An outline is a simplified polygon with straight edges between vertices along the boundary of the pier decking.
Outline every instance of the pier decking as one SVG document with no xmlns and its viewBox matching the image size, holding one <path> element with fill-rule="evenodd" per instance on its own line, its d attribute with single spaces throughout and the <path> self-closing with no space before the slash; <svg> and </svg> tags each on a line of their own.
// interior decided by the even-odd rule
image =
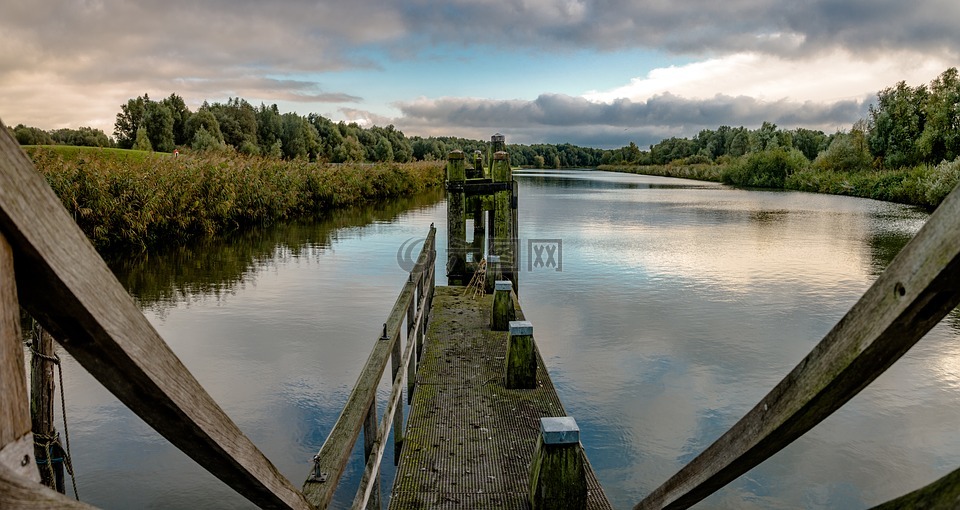
<svg viewBox="0 0 960 510">
<path fill-rule="evenodd" d="M 420 361 L 417 385 L 407 424 L 400 461 L 389 507 L 397 510 L 418 508 L 528 508 L 530 465 L 539 434 L 539 418 L 566 415 L 538 352 L 537 389 L 507 389 L 504 385 L 504 359 L 506 354 L 508 333 L 490 330 L 492 295 L 474 298 L 472 291 L 464 296 L 464 287 L 436 287 L 429 328 Z M 589 509 L 612 508 L 585 458 Z M 517 306 L 517 318 L 522 320 L 522 312 Z"/>
</svg>

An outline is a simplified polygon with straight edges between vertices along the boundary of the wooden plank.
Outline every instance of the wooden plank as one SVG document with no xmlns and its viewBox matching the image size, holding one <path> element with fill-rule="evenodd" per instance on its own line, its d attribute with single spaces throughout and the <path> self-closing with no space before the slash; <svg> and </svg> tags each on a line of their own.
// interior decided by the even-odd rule
<svg viewBox="0 0 960 510">
<path fill-rule="evenodd" d="M 707 449 L 637 505 L 636 509 L 663 508 L 685 508 L 699 501 L 779 451 L 820 422 L 858 393 L 898 359 L 960 302 L 960 191 L 955 189 L 861 298 L 813 350 L 745 416 Z"/>
<path fill-rule="evenodd" d="M 96 508 L 69 498 L 49 488 L 23 477 L 7 467 L 0 465 L 0 506 L 4 509 L 48 509 L 52 508 L 74 510 L 90 510 Z"/>
<path fill-rule="evenodd" d="M 378 337 L 338 419 L 315 458 L 315 465 L 303 486 L 303 493 L 309 502 L 319 508 L 326 508 L 330 503 L 360 432 L 367 410 L 373 401 L 379 383 L 393 348 L 393 343 L 398 341 L 405 314 L 415 290 L 414 283 L 408 279 L 393 306 L 386 322 L 387 340 L 382 340 Z M 436 229 L 432 225 L 417 261 L 411 272 L 415 278 L 427 265 L 429 254 L 434 251 Z M 316 470 L 327 475 L 323 481 L 317 480 L 312 476 Z"/>
<path fill-rule="evenodd" d="M 41 480 L 33 454 L 33 445 L 23 346 L 21 337 L 20 320 L 20 311 L 15 278 L 13 249 L 1 232 L 0 235 L 0 464 L 6 464 L 9 469 L 36 482 Z M 0 129 L 6 134 L 5 128 L 0 123 Z"/>
<path fill-rule="evenodd" d="M 960 507 L 960 469 L 957 469 L 934 482 L 922 488 L 877 506 L 873 510 L 920 509 L 927 510 L 953 510 Z"/>
<path fill-rule="evenodd" d="M 133 411 L 177 447 L 238 492 L 262 507 L 309 508 L 307 502 L 237 427 L 189 372 L 146 319 L 63 207 L 59 200 L 6 129 L 0 128 L 0 229 L 13 247 L 21 305 L 61 342 L 62 346 L 99 381 Z"/>
</svg>

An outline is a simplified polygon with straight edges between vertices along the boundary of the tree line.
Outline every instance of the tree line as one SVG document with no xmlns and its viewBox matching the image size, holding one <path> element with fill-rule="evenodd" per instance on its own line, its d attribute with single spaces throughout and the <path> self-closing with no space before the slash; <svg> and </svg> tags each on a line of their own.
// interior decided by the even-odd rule
<svg viewBox="0 0 960 510">
<path fill-rule="evenodd" d="M 870 105 L 868 117 L 853 124 L 850 130 L 827 134 L 822 131 L 800 128 L 789 130 L 778 129 L 774 123 L 764 122 L 758 130 L 741 127 L 722 126 L 714 130 L 706 129 L 691 138 L 672 137 L 650 146 L 648 151 L 641 150 L 635 143 L 603 154 L 601 164 L 657 165 L 676 164 L 725 163 L 750 154 L 771 151 L 793 152 L 792 156 L 802 155 L 817 170 L 854 171 L 881 170 L 952 161 L 960 156 L 960 77 L 956 68 L 949 68 L 928 84 L 912 87 L 902 81 L 877 93 L 875 104 Z"/>
<path fill-rule="evenodd" d="M 356 123 L 336 122 L 317 114 L 280 113 L 276 104 L 255 106 L 241 98 L 230 98 L 225 102 L 204 103 L 195 111 L 191 111 L 182 98 L 175 93 L 158 101 L 146 94 L 126 101 L 117 115 L 112 139 L 101 130 L 85 127 L 75 130 L 63 129 L 49 132 L 20 124 L 11 130 L 21 145 L 46 145 L 55 144 L 109 147 L 164 152 L 187 148 L 198 151 L 222 151 L 287 159 L 306 158 L 313 161 L 342 162 L 400 162 L 443 160 L 451 150 L 479 151 L 486 157 L 490 142 L 454 137 L 408 137 L 392 125 L 365 128 Z M 599 164 L 603 151 L 566 144 L 546 144 L 524 145 L 511 144 L 507 147 L 513 166 L 558 167 L 592 167 Z"/>
</svg>

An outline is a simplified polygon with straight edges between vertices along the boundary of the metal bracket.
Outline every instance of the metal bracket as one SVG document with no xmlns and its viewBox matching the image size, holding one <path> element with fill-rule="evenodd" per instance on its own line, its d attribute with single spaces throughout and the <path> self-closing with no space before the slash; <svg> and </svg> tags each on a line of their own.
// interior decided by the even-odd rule
<svg viewBox="0 0 960 510">
<path fill-rule="evenodd" d="M 320 463 L 319 454 L 313 457 L 314 467 L 314 471 L 308 481 L 311 482 L 323 483 L 327 481 L 328 473 L 320 471 Z"/>
<path fill-rule="evenodd" d="M 383 322 L 383 328 L 382 335 L 379 340 L 383 341 L 388 340 L 389 340 L 389 337 L 387 333 L 387 324 Z"/>
</svg>

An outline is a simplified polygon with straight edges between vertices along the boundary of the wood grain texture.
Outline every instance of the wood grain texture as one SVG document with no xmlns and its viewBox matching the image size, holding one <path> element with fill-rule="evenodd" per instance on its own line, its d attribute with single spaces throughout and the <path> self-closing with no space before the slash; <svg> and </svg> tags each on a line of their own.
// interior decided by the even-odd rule
<svg viewBox="0 0 960 510">
<path fill-rule="evenodd" d="M 48 509 L 52 508 L 74 510 L 90 510 L 96 508 L 75 500 L 19 475 L 10 469 L 0 465 L 0 507 L 5 510 L 34 509 Z"/>
<path fill-rule="evenodd" d="M 957 469 L 934 482 L 922 488 L 877 506 L 872 510 L 895 510 L 902 509 L 925 510 L 954 510 L 960 507 L 960 469 Z"/>
<path fill-rule="evenodd" d="M 262 507 L 291 508 L 309 508 L 309 504 L 236 426 L 190 373 L 153 328 L 111 272 L 7 130 L 0 128 L 0 232 L 6 235 L 13 249 L 21 305 L 61 342 L 63 347 L 100 382 L 132 410 L 172 443 L 235 490 Z"/>
<path fill-rule="evenodd" d="M 24 360 L 24 354 L 19 319 L 19 307 L 14 269 L 14 258 L 12 248 L 0 232 L 0 448 L 19 439 L 31 431 L 31 426 Z"/>
<path fill-rule="evenodd" d="M 379 335 L 335 425 L 327 437 L 316 457 L 320 472 L 328 475 L 323 482 L 312 480 L 313 469 L 303 486 L 303 493 L 310 503 L 319 508 L 326 508 L 332 499 L 372 402 L 375 398 L 377 387 L 396 343 L 399 339 L 407 309 L 414 298 L 417 280 L 422 272 L 434 270 L 436 229 L 432 226 L 411 273 L 414 277 L 405 283 L 391 310 L 386 323 L 387 340 L 381 340 Z"/>
<path fill-rule="evenodd" d="M 746 415 L 714 443 L 637 505 L 636 509 L 665 508 L 685 508 L 694 504 L 770 457 L 834 412 L 887 369 L 960 302 L 960 192 L 955 189 L 861 298 L 812 351 Z"/>
</svg>

